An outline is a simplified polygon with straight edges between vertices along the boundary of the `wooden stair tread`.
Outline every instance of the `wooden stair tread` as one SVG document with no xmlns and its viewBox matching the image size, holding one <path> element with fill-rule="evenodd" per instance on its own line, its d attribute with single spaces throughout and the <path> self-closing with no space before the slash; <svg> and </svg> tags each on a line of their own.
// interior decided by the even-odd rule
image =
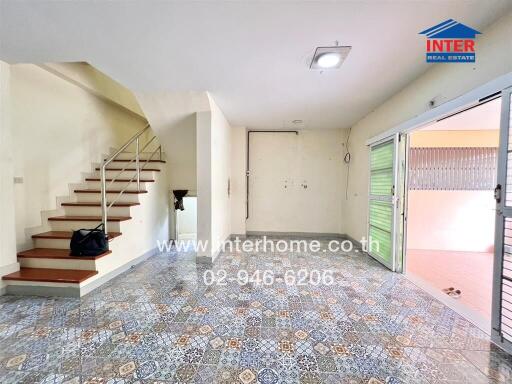
<svg viewBox="0 0 512 384">
<path fill-rule="evenodd" d="M 68 203 L 63 203 L 60 205 L 65 206 L 77 206 L 92 207 L 101 206 L 101 202 L 66 202 Z M 128 207 L 140 205 L 140 203 L 136 202 L 117 202 L 112 205 L 114 207 Z M 107 206 L 108 205 L 112 204 L 109 202 L 107 202 Z"/>
<path fill-rule="evenodd" d="M 112 182 L 131 182 L 136 183 L 136 180 L 126 179 L 117 179 Z M 97 177 L 89 177 L 84 180 L 88 181 L 101 181 L 101 178 Z M 153 182 L 156 180 L 146 179 L 141 179 L 140 181 L 141 183 L 146 182 Z M 111 179 L 107 179 L 105 180 L 109 182 L 113 180 Z"/>
<path fill-rule="evenodd" d="M 149 171 L 160 172 L 160 169 L 152 168 L 141 168 L 140 170 L 141 172 L 145 171 Z M 120 168 L 106 168 L 106 171 L 121 171 L 124 169 Z M 127 168 L 123 170 L 126 171 L 136 171 L 136 168 Z M 98 171 L 101 169 L 98 167 L 94 170 Z"/>
<path fill-rule="evenodd" d="M 77 189 L 73 191 L 76 193 L 101 193 L 101 190 L 97 189 Z M 132 191 L 126 190 L 128 191 L 124 191 L 123 194 L 141 194 L 149 192 L 146 190 L 136 191 Z M 121 193 L 121 190 L 107 190 L 107 193 Z"/>
<path fill-rule="evenodd" d="M 72 233 L 72 231 L 49 231 L 41 233 L 33 235 L 32 234 L 32 238 L 39 239 L 71 239 Z M 119 232 L 108 232 L 109 240 L 110 240 L 117 237 L 121 235 L 121 233 Z"/>
<path fill-rule="evenodd" d="M 41 248 L 35 248 L 20 252 L 16 255 L 20 258 L 35 258 L 58 259 L 86 260 L 95 260 L 112 253 L 110 250 L 96 256 L 70 256 L 70 249 L 63 249 Z"/>
<path fill-rule="evenodd" d="M 99 222 L 103 221 L 101 216 L 80 216 L 66 215 L 64 216 L 57 216 L 48 218 L 49 221 L 84 221 Z M 128 216 L 108 216 L 108 221 L 117 222 L 131 220 L 132 218 Z"/>
<path fill-rule="evenodd" d="M 40 268 L 20 268 L 20 270 L 9 275 L 3 276 L 2 280 L 25 281 L 47 282 L 62 283 L 75 283 L 77 284 L 82 282 L 98 273 L 97 271 L 87 270 L 52 269 Z"/>
</svg>

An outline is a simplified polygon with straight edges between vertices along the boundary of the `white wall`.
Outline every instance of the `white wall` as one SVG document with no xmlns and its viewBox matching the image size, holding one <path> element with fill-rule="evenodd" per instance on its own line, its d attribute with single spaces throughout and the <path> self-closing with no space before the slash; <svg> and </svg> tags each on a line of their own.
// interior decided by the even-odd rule
<svg viewBox="0 0 512 384">
<path fill-rule="evenodd" d="M 91 172 L 92 162 L 101 162 L 102 154 L 108 153 L 111 147 L 118 147 L 136 132 L 144 127 L 146 121 L 89 93 L 83 89 L 60 78 L 34 65 L 19 64 L 11 66 L 11 89 L 14 156 L 14 176 L 23 178 L 23 183 L 15 185 L 16 239 L 18 250 L 32 247 L 31 234 L 40 231 L 46 222 L 41 216 L 41 211 L 52 211 L 58 209 L 58 200 L 69 195 L 69 184 L 83 181 L 83 172 Z"/>
<path fill-rule="evenodd" d="M 495 209 L 496 205 L 492 191 L 451 191 L 429 190 L 413 190 L 408 192 L 407 248 L 411 249 L 480 252 L 492 253 L 494 248 L 494 233 L 496 213 Z M 428 231 L 424 226 L 428 222 Z"/>
<path fill-rule="evenodd" d="M 209 247 L 203 252 L 199 250 L 197 256 L 205 261 L 213 261 L 217 257 L 220 245 L 231 235 L 231 204 L 228 192 L 228 181 L 231 175 L 231 148 L 232 128 L 222 112 L 215 103 L 213 99 L 208 94 L 211 111 L 197 112 L 197 195 L 198 223 L 197 238 L 201 241 L 208 241 Z"/>
<path fill-rule="evenodd" d="M 246 231 L 246 164 L 247 142 L 247 130 L 243 127 L 232 127 L 231 132 L 231 192 L 231 207 L 231 234 L 245 235 Z"/>
<path fill-rule="evenodd" d="M 85 62 L 63 62 L 61 63 L 47 63 L 41 66 L 59 76 L 85 89 L 91 93 L 96 95 L 116 104 L 137 115 L 145 119 L 144 114 L 137 101 L 133 93 L 127 88 L 106 75 L 92 66 Z"/>
<path fill-rule="evenodd" d="M 247 231 L 262 232 L 296 232 L 342 234 L 342 202 L 344 198 L 343 183 L 344 170 L 342 165 L 344 134 L 343 130 L 300 130 L 298 135 L 291 133 L 252 133 L 250 139 L 250 156 L 249 219 L 247 223 Z"/>
<path fill-rule="evenodd" d="M 209 98 L 206 92 L 163 92 L 155 94 L 137 93 L 137 99 L 154 131 L 158 137 L 166 155 L 167 164 L 166 165 L 169 177 L 170 190 L 188 190 L 190 195 L 196 195 L 198 188 L 198 158 L 204 154 L 198 154 L 198 140 L 197 127 L 198 117 L 197 113 L 206 112 L 210 110 Z M 176 226 L 174 222 L 175 214 L 174 208 L 171 206 L 173 222 L 169 225 L 174 238 L 176 231 Z M 208 143 L 202 142 L 209 147 L 209 138 L 203 137 Z"/>
<path fill-rule="evenodd" d="M 178 227 L 178 240 L 186 237 L 190 239 L 190 235 L 197 235 L 197 197 L 188 196 L 183 198 L 184 211 L 179 210 L 177 211 Z"/>
<path fill-rule="evenodd" d="M 211 115 L 211 144 L 212 186 L 211 190 L 212 196 L 212 245 L 217 252 L 219 245 L 231 235 L 231 216 L 230 197 L 228 193 L 228 184 L 231 174 L 231 126 L 220 109 L 216 104 L 214 100 L 210 96 Z"/>
<path fill-rule="evenodd" d="M 180 92 L 172 93 L 165 92 L 157 94 L 151 94 L 137 93 L 137 99 L 153 129 L 157 134 L 166 154 L 171 189 L 185 189 L 194 194 L 197 188 L 197 151 L 196 112 L 210 111 L 209 99 L 206 92 Z"/>
<path fill-rule="evenodd" d="M 0 61 L 0 213 L 0 278 L 19 269 L 16 256 L 15 225 L 15 214 L 13 202 L 14 198 L 13 179 L 13 147 L 11 117 L 10 88 L 10 69 L 8 64 Z M 0 294 L 4 294 L 5 285 L 0 279 Z"/>
<path fill-rule="evenodd" d="M 475 64 L 436 64 L 428 71 L 353 126 L 350 143 L 353 153 L 348 187 L 349 191 L 349 198 L 343 203 L 343 219 L 346 234 L 358 239 L 366 235 L 368 202 L 368 176 L 369 168 L 368 149 L 365 143 L 368 139 L 424 112 L 429 109 L 428 102 L 435 97 L 441 103 L 461 95 L 482 84 L 512 71 L 512 13 L 509 13 L 483 32 L 477 39 L 476 52 L 477 58 Z"/>
<path fill-rule="evenodd" d="M 206 111 L 196 113 L 197 144 L 196 148 L 197 152 L 197 167 L 196 171 L 197 179 L 197 241 L 208 242 L 208 247 L 205 249 L 198 249 L 197 256 L 199 261 L 212 261 L 212 251 L 211 247 L 212 229 L 212 174 L 211 153 L 212 149 L 211 142 L 211 112 Z"/>
</svg>

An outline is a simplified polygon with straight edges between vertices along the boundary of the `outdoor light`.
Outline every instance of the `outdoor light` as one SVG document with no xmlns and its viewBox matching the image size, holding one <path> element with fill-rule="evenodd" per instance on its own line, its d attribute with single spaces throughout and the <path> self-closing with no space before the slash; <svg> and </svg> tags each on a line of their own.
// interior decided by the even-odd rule
<svg viewBox="0 0 512 384">
<path fill-rule="evenodd" d="M 349 46 L 334 46 L 330 47 L 320 47 L 316 48 L 315 53 L 310 65 L 310 69 L 322 70 L 331 69 L 335 69 L 339 68 L 347 56 L 350 51 L 351 47 Z"/>
</svg>

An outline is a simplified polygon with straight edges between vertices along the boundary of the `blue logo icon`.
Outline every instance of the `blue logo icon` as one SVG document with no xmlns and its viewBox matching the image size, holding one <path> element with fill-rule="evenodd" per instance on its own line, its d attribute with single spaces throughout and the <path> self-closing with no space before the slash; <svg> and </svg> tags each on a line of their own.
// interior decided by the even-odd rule
<svg viewBox="0 0 512 384">
<path fill-rule="evenodd" d="M 425 35 L 427 39 L 426 43 L 426 61 L 429 63 L 443 62 L 444 63 L 466 63 L 475 62 L 475 40 L 476 34 L 482 34 L 478 31 L 452 19 L 450 19 L 425 30 L 419 33 Z"/>
</svg>

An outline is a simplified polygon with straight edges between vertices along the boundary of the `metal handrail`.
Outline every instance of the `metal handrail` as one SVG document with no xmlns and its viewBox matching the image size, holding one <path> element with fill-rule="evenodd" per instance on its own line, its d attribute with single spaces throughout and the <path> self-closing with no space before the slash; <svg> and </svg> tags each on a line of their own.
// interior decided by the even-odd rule
<svg viewBox="0 0 512 384">
<path fill-rule="evenodd" d="M 136 178 L 137 189 L 140 193 L 140 172 L 146 167 L 149 162 L 158 151 L 159 154 L 159 160 L 162 161 L 162 149 L 160 145 L 152 152 L 148 159 L 142 161 L 144 163 L 141 168 L 140 163 L 141 163 L 140 154 L 155 140 L 156 136 L 154 136 L 140 149 L 140 138 L 150 127 L 149 123 L 139 132 L 132 137 L 113 154 L 103 161 L 100 171 L 101 189 L 102 223 L 104 227 L 105 234 L 108 234 L 108 211 L 119 199 Z M 129 147 L 135 141 L 135 156 L 130 160 L 126 160 L 127 164 L 112 178 L 107 185 L 106 176 L 107 166 Z M 113 198 L 111 202 L 107 202 L 107 188 L 114 183 L 117 179 L 135 160 L 135 173 L 117 195 Z"/>
</svg>

